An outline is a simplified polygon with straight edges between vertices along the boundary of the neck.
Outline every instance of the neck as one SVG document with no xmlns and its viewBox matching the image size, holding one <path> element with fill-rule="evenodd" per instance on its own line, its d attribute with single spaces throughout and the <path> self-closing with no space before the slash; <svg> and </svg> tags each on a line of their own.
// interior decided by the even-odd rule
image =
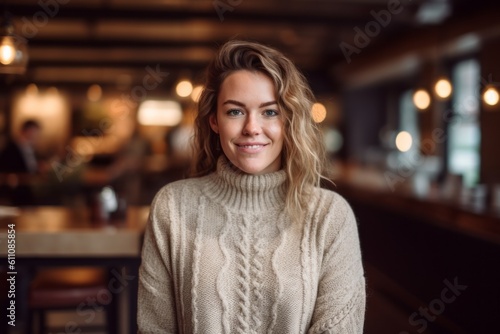
<svg viewBox="0 0 500 334">
<path fill-rule="evenodd" d="M 286 173 L 282 170 L 275 172 L 259 175 L 246 174 L 241 171 L 230 164 L 225 157 L 221 157 L 218 162 L 216 173 L 210 175 L 208 192 L 210 196 L 223 205 L 235 211 L 252 211 L 257 212 L 261 211 L 281 209 L 284 207 L 286 191 Z"/>
</svg>

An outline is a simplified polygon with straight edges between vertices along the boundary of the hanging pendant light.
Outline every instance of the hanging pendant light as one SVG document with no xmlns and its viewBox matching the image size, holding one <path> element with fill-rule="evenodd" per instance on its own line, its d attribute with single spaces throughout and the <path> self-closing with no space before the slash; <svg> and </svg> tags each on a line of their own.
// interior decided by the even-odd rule
<svg viewBox="0 0 500 334">
<path fill-rule="evenodd" d="M 0 25 L 0 74 L 23 74 L 25 73 L 28 61 L 28 52 L 27 41 L 24 37 L 19 36 L 14 33 L 14 27 L 6 12 L 4 12 Z"/>
<path fill-rule="evenodd" d="M 497 105 L 500 99 L 500 96 L 498 90 L 494 87 L 491 86 L 487 87 L 483 94 L 483 100 L 486 104 L 490 106 L 494 106 Z"/>
<path fill-rule="evenodd" d="M 445 77 L 440 77 L 436 82 L 434 87 L 434 91 L 436 95 L 440 98 L 444 100 L 450 97 L 453 90 L 452 86 L 449 80 Z"/>
<path fill-rule="evenodd" d="M 426 89 L 420 89 L 416 90 L 413 95 L 413 101 L 415 106 L 421 111 L 425 110 L 426 109 L 430 106 L 431 100 L 430 96 Z"/>
</svg>

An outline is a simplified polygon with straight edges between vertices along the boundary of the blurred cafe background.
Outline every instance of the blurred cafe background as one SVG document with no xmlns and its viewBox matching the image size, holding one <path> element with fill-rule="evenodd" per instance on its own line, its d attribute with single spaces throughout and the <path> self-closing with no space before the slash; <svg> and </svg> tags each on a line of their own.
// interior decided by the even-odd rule
<svg viewBox="0 0 500 334">
<path fill-rule="evenodd" d="M 135 333 L 137 281 L 141 242 L 150 202 L 161 186 L 186 176 L 191 160 L 190 140 L 205 67 L 219 45 L 232 38 L 260 41 L 281 50 L 297 64 L 309 81 L 318 101 L 310 113 L 321 126 L 334 173 L 329 187 L 343 195 L 352 205 L 358 221 L 368 292 L 365 333 L 500 333 L 500 3 L 492 0 L 141 0 L 2 0 L 0 16 L 0 219 L 1 333 Z"/>
</svg>

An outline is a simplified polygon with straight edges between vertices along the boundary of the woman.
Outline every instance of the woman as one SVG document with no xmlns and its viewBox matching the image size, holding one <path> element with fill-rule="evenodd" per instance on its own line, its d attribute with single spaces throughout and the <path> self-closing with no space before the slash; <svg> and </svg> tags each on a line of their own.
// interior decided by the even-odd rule
<svg viewBox="0 0 500 334">
<path fill-rule="evenodd" d="M 195 170 L 197 177 L 172 183 L 161 189 L 153 202 L 143 248 L 143 260 L 140 271 L 138 316 L 139 332 L 149 333 L 362 333 L 365 303 L 365 285 L 356 222 L 349 205 L 337 193 L 319 188 L 325 161 L 320 134 L 311 117 L 313 96 L 304 79 L 292 63 L 279 52 L 259 44 L 239 41 L 232 41 L 224 44 L 208 68 L 207 81 L 199 102 L 195 140 L 197 151 Z"/>
</svg>

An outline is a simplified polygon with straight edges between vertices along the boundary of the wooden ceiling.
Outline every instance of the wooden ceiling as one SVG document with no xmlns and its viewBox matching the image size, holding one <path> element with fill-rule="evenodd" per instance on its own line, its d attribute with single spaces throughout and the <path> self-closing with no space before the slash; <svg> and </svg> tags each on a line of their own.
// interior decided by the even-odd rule
<svg viewBox="0 0 500 334">
<path fill-rule="evenodd" d="M 6 2 L 8 12 L 14 16 L 17 33 L 28 38 L 30 59 L 27 73 L 15 81 L 45 84 L 86 85 L 94 83 L 108 85 L 140 83 L 150 67 L 169 73 L 169 80 L 175 80 L 182 76 L 198 77 L 218 46 L 229 39 L 236 38 L 255 40 L 276 47 L 292 58 L 300 68 L 310 75 L 325 74 L 334 66 L 347 63 L 339 45 L 343 42 L 353 45 L 357 33 L 355 28 L 365 29 L 366 24 L 374 20 L 374 13 L 378 13 L 399 2 L 394 0 L 173 0 L 10 0 Z M 386 44 L 426 25 L 422 15 L 426 9 L 428 14 L 438 12 L 441 5 L 444 21 L 449 16 L 466 15 L 470 10 L 480 8 L 482 1 L 448 0 L 401 0 L 398 13 L 391 15 L 390 22 L 371 38 L 367 49 Z"/>
</svg>

